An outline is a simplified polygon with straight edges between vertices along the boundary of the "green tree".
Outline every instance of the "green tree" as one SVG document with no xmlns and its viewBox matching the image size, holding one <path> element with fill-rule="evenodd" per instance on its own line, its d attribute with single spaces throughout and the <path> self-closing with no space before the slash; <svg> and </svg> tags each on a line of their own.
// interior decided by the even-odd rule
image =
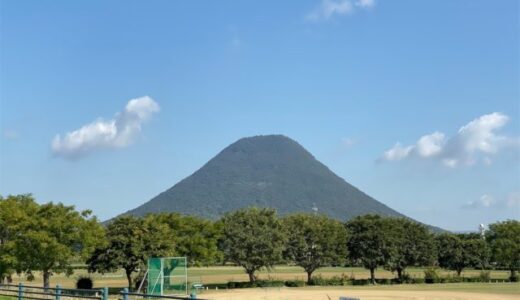
<svg viewBox="0 0 520 300">
<path fill-rule="evenodd" d="M 4 198 L 0 195 L 0 284 L 5 280 L 10 281 L 12 275 L 15 271 L 20 269 L 15 251 L 15 245 L 16 239 L 29 229 L 35 225 L 34 220 L 31 216 L 36 214 L 38 207 L 33 198 L 30 194 L 23 195 L 10 195 Z"/>
<path fill-rule="evenodd" d="M 171 232 L 166 224 L 161 223 L 151 216 L 144 219 L 129 215 L 125 215 L 115 219 L 107 226 L 106 233 L 106 240 L 105 244 L 95 249 L 92 255 L 87 261 L 89 271 L 102 273 L 113 272 L 120 268 L 124 268 L 128 284 L 128 288 L 132 290 L 133 286 L 132 274 L 141 268 L 145 267 L 149 257 L 155 257 L 171 255 L 173 251 L 173 243 L 170 238 Z"/>
<path fill-rule="evenodd" d="M 518 280 L 516 272 L 520 270 L 520 222 L 516 220 L 506 220 L 508 221 L 499 222 L 489 225 L 489 229 L 486 233 L 486 238 L 490 246 L 493 260 L 499 265 L 510 270 L 510 278 L 513 282 Z"/>
<path fill-rule="evenodd" d="M 397 273 L 397 278 L 401 281 L 403 281 L 406 268 L 410 266 L 418 266 L 433 265 L 436 259 L 435 246 L 433 236 L 426 226 L 408 219 L 402 218 L 389 218 L 382 221 L 387 224 L 386 227 L 387 234 L 391 241 L 392 248 L 390 250 L 390 256 L 385 267 L 389 270 Z"/>
<path fill-rule="evenodd" d="M 217 223 L 194 216 L 182 215 L 178 213 L 164 213 L 153 216 L 159 221 L 168 225 L 172 233 L 171 237 L 175 245 L 175 254 L 179 256 L 186 256 L 189 264 L 197 266 L 213 264 L 222 261 L 222 254 L 218 248 L 218 241 L 221 235 L 221 231 Z"/>
<path fill-rule="evenodd" d="M 230 261 L 244 268 L 249 277 L 250 283 L 256 280 L 255 272 L 265 267 L 269 268 L 282 259 L 282 254 L 286 240 L 286 236 L 281 223 L 277 217 L 275 210 L 264 208 L 247 208 L 228 213 L 220 219 L 223 235 L 220 243 L 220 247 L 223 252 L 226 261 Z"/>
<path fill-rule="evenodd" d="M 17 270 L 30 275 L 35 271 L 41 271 L 43 275 L 43 286 L 48 289 L 50 277 L 55 273 L 65 272 L 69 276 L 73 271 L 71 264 L 72 259 L 85 258 L 92 252 L 101 239 L 103 233 L 103 229 L 95 217 L 91 217 L 91 212 L 87 210 L 80 212 L 76 211 L 73 206 L 66 206 L 60 203 L 56 204 L 50 203 L 41 205 L 30 215 L 31 221 L 31 226 L 26 228 L 14 241 L 12 245 L 17 261 Z"/>
<path fill-rule="evenodd" d="M 490 257 L 491 255 L 489 246 L 485 239 L 480 235 L 476 233 L 471 233 L 467 234 L 458 234 L 459 238 L 463 241 L 464 251 L 467 258 L 468 263 L 468 267 L 471 267 L 482 270 L 486 269 L 489 265 Z"/>
<path fill-rule="evenodd" d="M 390 258 L 392 248 L 391 237 L 388 233 L 387 223 L 383 217 L 376 215 L 359 216 L 347 222 L 346 226 L 348 233 L 348 240 L 347 244 L 351 259 L 356 262 L 360 263 L 364 267 L 370 270 L 370 276 L 372 284 L 375 284 L 375 270 L 380 266 L 385 266 L 388 262 Z"/>
<path fill-rule="evenodd" d="M 341 222 L 329 218 L 323 215 L 295 214 L 286 217 L 282 220 L 286 230 L 289 234 L 286 249 L 284 252 L 284 257 L 304 269 L 307 274 L 307 282 L 311 284 L 312 274 L 317 268 L 333 265 L 340 265 L 344 263 L 347 255 L 347 249 L 346 245 L 347 239 L 347 234 L 345 228 Z"/>
</svg>

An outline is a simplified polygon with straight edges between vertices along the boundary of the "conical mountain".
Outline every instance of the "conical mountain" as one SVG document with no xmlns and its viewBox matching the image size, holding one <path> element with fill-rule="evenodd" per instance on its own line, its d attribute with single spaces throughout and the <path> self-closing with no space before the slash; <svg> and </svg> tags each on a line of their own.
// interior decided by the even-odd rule
<svg viewBox="0 0 520 300">
<path fill-rule="evenodd" d="M 317 160 L 307 150 L 290 138 L 280 135 L 267 135 L 243 138 L 227 147 L 196 172 L 155 197 L 146 203 L 128 212 L 129 214 L 140 215 L 157 212 L 176 212 L 210 218 L 217 218 L 229 211 L 251 206 L 275 208 L 281 215 L 296 212 L 311 212 L 314 206 L 321 212 L 339 220 L 346 220 L 358 215 L 372 213 L 390 216 L 404 216 L 394 210 L 370 197 L 338 176 Z"/>
</svg>

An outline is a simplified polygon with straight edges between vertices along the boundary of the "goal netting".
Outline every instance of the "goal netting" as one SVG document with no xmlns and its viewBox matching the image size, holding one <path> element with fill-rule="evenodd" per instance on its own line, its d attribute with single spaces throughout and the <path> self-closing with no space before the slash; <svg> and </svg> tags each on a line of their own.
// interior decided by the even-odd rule
<svg viewBox="0 0 520 300">
<path fill-rule="evenodd" d="M 187 268 L 187 264 L 186 257 L 164 257 L 162 258 L 149 258 L 148 262 L 147 283 L 147 293 L 153 295 L 188 295 Z"/>
</svg>

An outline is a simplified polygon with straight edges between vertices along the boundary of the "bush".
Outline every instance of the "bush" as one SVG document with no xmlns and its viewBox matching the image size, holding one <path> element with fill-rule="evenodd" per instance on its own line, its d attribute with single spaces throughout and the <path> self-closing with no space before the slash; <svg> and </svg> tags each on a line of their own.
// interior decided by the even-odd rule
<svg viewBox="0 0 520 300">
<path fill-rule="evenodd" d="M 341 286 L 349 284 L 351 280 L 350 278 L 343 273 L 341 276 L 334 276 L 330 278 L 323 278 L 321 275 L 313 276 L 311 280 L 310 285 L 321 286 Z"/>
<path fill-rule="evenodd" d="M 424 271 L 424 277 L 425 283 L 431 284 L 434 283 L 439 283 L 440 281 L 440 277 L 435 268 L 429 268 Z"/>
<path fill-rule="evenodd" d="M 480 281 L 483 282 L 489 282 L 491 278 L 490 273 L 490 271 L 481 271 L 479 275 Z"/>
<path fill-rule="evenodd" d="M 285 286 L 290 287 L 303 287 L 305 286 L 305 282 L 301 280 L 296 280 L 292 281 L 285 281 Z"/>
<path fill-rule="evenodd" d="M 90 277 L 86 276 L 82 276 L 78 278 L 76 282 L 76 288 L 79 289 L 92 289 L 93 287 L 93 279 Z"/>
<path fill-rule="evenodd" d="M 367 285 L 371 283 L 369 279 L 356 279 L 352 280 L 352 285 Z"/>
<path fill-rule="evenodd" d="M 425 283 L 425 279 L 423 278 L 413 278 L 410 283 L 419 284 L 423 284 Z"/>
</svg>

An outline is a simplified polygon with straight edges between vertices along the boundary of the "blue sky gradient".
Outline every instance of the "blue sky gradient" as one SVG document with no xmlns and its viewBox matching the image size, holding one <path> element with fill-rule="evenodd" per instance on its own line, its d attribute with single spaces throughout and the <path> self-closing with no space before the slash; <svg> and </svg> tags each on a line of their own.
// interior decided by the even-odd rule
<svg viewBox="0 0 520 300">
<path fill-rule="evenodd" d="M 390 207 L 426 223 L 453 230 L 474 230 L 478 224 L 520 217 L 520 114 L 519 1 L 416 1 L 192 1 L 21 1 L 0 1 L 0 194 L 33 193 L 40 202 L 55 201 L 91 209 L 104 220 L 145 202 L 198 169 L 221 150 L 241 137 L 263 134 L 284 134 L 296 140 L 341 177 Z M 476 161 L 449 167 L 440 159 L 411 154 L 402 159 L 390 161 L 381 158 L 397 143 L 413 145 L 423 136 L 439 131 L 448 138 L 456 136 L 460 128 L 473 120 L 497 112 L 508 121 L 494 129 L 494 151 L 475 153 Z M 108 121 L 124 110 L 129 100 L 145 96 L 151 97 L 161 108 L 141 124 L 141 129 L 127 146 L 92 148 L 75 160 L 52 153 L 52 140 L 101 118 Z"/>
</svg>

